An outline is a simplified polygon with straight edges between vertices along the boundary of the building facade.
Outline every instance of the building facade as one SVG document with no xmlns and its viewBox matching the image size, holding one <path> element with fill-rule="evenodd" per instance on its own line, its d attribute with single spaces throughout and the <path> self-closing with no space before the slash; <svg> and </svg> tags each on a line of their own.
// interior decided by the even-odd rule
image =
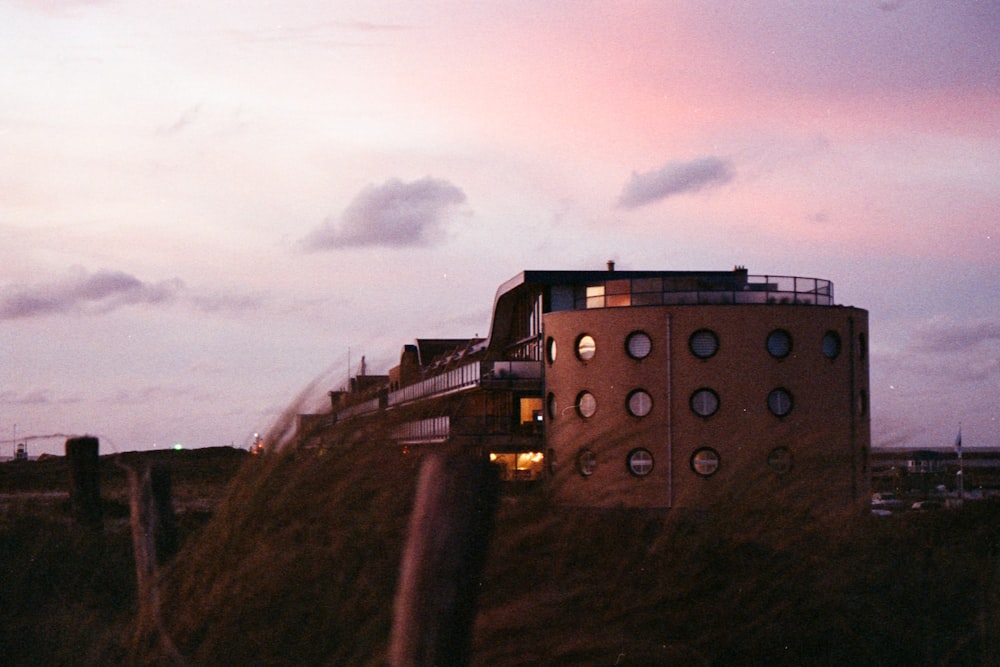
<svg viewBox="0 0 1000 667">
<path fill-rule="evenodd" d="M 792 486 L 846 505 L 868 495 L 870 433 L 866 310 L 834 304 L 832 282 L 823 279 L 750 275 L 743 267 L 724 272 L 616 271 L 610 262 L 607 271 L 525 271 L 498 288 L 488 338 L 421 341 L 404 347 L 399 365 L 361 391 L 332 392 L 331 431 L 377 420 L 391 430 L 391 439 L 406 451 L 449 443 L 490 456 L 507 482 L 542 484 L 555 502 L 571 506 L 667 508 L 700 507 L 747 488 L 768 492 Z"/>
</svg>

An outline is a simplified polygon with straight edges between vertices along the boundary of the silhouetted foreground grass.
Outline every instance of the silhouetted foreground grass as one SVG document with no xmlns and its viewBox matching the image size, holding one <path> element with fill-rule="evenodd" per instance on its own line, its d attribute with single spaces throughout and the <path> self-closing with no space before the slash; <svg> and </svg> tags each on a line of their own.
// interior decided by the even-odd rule
<svg viewBox="0 0 1000 667">
<path fill-rule="evenodd" d="M 780 498 L 729 497 L 707 512 L 636 513 L 551 509 L 539 493 L 503 501 L 482 583 L 472 652 L 475 665 L 939 665 L 993 665 L 1000 659 L 997 569 L 1000 534 L 1000 506 L 986 502 L 963 509 L 874 519 L 862 511 L 840 513 L 790 506 Z M 419 461 L 373 439 L 330 450 L 277 453 L 246 462 L 207 524 L 190 529 L 180 555 L 161 578 L 162 631 L 190 665 L 382 665 L 388 643 L 393 596 Z M 5 664 L 175 664 L 157 628 L 141 628 L 134 643 L 134 588 L 127 536 L 106 531 L 103 537 L 80 533 L 61 520 L 25 516 L 6 523 L 0 536 L 2 655 L 16 658 Z"/>
</svg>

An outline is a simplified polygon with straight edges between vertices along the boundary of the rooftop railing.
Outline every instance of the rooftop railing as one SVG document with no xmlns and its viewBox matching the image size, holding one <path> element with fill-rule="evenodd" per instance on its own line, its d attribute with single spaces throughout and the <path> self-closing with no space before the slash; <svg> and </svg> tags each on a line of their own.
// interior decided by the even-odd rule
<svg viewBox="0 0 1000 667">
<path fill-rule="evenodd" d="M 834 304 L 833 284 L 830 280 L 806 277 L 734 274 L 721 277 L 686 276 L 625 279 L 613 279 L 578 287 L 574 295 L 574 309 L 580 309 L 657 305 L 777 304 L 815 305 L 828 306 Z"/>
</svg>

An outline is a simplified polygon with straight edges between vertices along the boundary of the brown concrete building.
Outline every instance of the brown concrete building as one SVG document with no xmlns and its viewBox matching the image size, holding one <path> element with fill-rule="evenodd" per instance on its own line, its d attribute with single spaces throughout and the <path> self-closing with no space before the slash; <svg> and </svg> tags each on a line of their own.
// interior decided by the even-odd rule
<svg viewBox="0 0 1000 667">
<path fill-rule="evenodd" d="M 555 502 L 576 506 L 623 507 L 699 507 L 750 487 L 767 493 L 792 487 L 846 505 L 867 496 L 870 441 L 866 310 L 835 305 L 832 282 L 823 279 L 751 275 L 743 268 L 722 272 L 616 271 L 610 262 L 607 271 L 525 271 L 498 288 L 490 332 L 486 339 L 420 341 L 403 349 L 400 366 L 389 371 L 387 381 L 335 396 L 332 419 L 337 429 L 375 418 L 391 425 L 394 441 L 409 449 L 452 440 L 498 462 L 505 480 L 543 483 Z"/>
</svg>

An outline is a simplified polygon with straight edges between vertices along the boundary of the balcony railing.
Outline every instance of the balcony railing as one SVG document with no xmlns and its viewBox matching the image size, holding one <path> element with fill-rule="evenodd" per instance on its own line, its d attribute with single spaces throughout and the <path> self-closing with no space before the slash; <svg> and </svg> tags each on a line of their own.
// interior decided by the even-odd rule
<svg viewBox="0 0 1000 667">
<path fill-rule="evenodd" d="M 631 279 L 613 279 L 577 288 L 574 299 L 574 309 L 584 309 L 651 305 L 775 304 L 834 305 L 833 282 L 824 279 L 788 276 L 752 275 L 740 276 L 736 275 L 724 280 L 696 276 L 662 277 Z"/>
</svg>

